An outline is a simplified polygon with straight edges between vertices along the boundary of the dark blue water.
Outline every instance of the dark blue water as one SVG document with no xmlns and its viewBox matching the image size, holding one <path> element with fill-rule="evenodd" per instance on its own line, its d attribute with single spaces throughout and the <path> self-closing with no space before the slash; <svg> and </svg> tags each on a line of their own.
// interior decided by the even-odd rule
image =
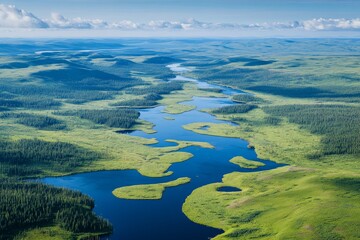
<svg viewBox="0 0 360 240">
<path fill-rule="evenodd" d="M 246 141 L 239 139 L 198 134 L 184 129 L 182 126 L 194 122 L 204 122 L 234 124 L 225 121 L 217 120 L 214 116 L 198 110 L 206 108 L 214 108 L 234 104 L 229 98 L 210 98 L 194 97 L 192 101 L 183 103 L 198 106 L 195 110 L 175 115 L 164 113 L 162 106 L 156 108 L 141 110 L 141 118 L 155 124 L 156 134 L 147 134 L 141 131 L 135 131 L 127 134 L 147 138 L 155 138 L 159 141 L 151 147 L 162 147 L 175 145 L 165 141 L 169 139 L 207 142 L 213 145 L 215 149 L 206 149 L 198 147 L 188 147 L 180 151 L 191 152 L 195 156 L 185 162 L 173 164 L 168 170 L 174 173 L 168 177 L 158 178 L 150 178 L 142 176 L 135 170 L 93 172 L 63 177 L 41 179 L 43 182 L 53 185 L 78 190 L 92 197 L 96 201 L 94 211 L 99 215 L 110 220 L 114 227 L 114 231 L 112 235 L 104 238 L 128 240 L 150 239 L 163 240 L 206 240 L 219 234 L 223 231 L 192 223 L 182 212 L 182 204 L 194 189 L 207 184 L 221 181 L 224 174 L 239 171 L 245 172 L 254 171 L 261 171 L 275 168 L 279 165 L 271 161 L 258 159 L 254 149 L 249 149 Z M 172 181 L 180 177 L 191 177 L 190 183 L 176 187 L 166 189 L 161 200 L 125 200 L 114 197 L 111 192 L 116 188 L 124 186 Z M 248 159 L 262 162 L 266 165 L 255 169 L 244 169 L 228 161 L 235 156 L 242 156 Z M 170 117 L 175 120 L 167 120 L 163 117 Z"/>
</svg>

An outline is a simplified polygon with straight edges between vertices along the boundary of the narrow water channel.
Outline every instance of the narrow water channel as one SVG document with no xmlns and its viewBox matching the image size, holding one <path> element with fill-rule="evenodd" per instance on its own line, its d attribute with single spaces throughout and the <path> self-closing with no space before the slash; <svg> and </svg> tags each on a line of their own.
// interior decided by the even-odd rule
<svg viewBox="0 0 360 240">
<path fill-rule="evenodd" d="M 114 230 L 112 235 L 104 237 L 104 239 L 129 240 L 149 239 L 164 240 L 206 240 L 221 233 L 221 230 L 200 225 L 192 222 L 182 212 L 182 205 L 187 197 L 195 189 L 204 185 L 221 181 L 224 174 L 236 171 L 264 171 L 281 166 L 269 160 L 258 159 L 254 149 L 249 149 L 246 141 L 239 139 L 198 134 L 184 129 L 182 126 L 194 122 L 203 122 L 233 124 L 229 122 L 219 120 L 207 113 L 198 111 L 205 108 L 214 108 L 234 104 L 229 98 L 214 98 L 194 97 L 193 100 L 183 103 L 196 106 L 195 110 L 175 115 L 163 113 L 164 106 L 160 106 L 152 109 L 141 110 L 140 118 L 154 123 L 156 134 L 147 134 L 141 131 L 137 131 L 126 134 L 147 138 L 156 138 L 159 142 L 152 147 L 161 147 L 175 145 L 164 140 L 169 139 L 207 142 L 213 145 L 215 149 L 208 149 L 197 147 L 188 147 L 180 151 L 191 152 L 195 156 L 185 162 L 173 164 L 169 170 L 173 172 L 171 176 L 160 178 L 150 178 L 142 176 L 135 170 L 111 171 L 105 171 L 77 174 L 72 176 L 43 178 L 42 182 L 79 191 L 92 197 L 95 201 L 94 211 L 99 215 L 107 219 L 113 224 Z M 167 189 L 161 200 L 125 200 L 114 197 L 111 192 L 116 188 L 123 186 L 164 182 L 173 180 L 181 177 L 191 177 L 191 183 Z M 250 160 L 262 161 L 265 165 L 256 169 L 244 169 L 228 161 L 235 156 L 242 156 Z M 202 83 L 196 80 L 179 76 L 174 80 L 186 80 L 195 82 L 202 87 L 212 87 L 221 88 L 225 94 L 230 95 L 242 92 L 231 89 Z M 186 71 L 181 66 L 180 71 L 172 68 L 176 73 Z M 166 120 L 167 117 L 174 120 Z"/>
</svg>

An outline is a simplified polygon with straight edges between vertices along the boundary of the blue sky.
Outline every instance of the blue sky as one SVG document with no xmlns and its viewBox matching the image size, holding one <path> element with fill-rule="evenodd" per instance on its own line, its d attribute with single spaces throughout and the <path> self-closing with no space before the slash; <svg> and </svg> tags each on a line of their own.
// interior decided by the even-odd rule
<svg viewBox="0 0 360 240">
<path fill-rule="evenodd" d="M 19 8 L 24 9 L 44 18 L 49 17 L 50 12 L 58 12 L 67 17 L 74 17 L 99 18 L 110 21 L 113 21 L 126 19 L 134 21 L 167 20 L 178 20 L 191 18 L 195 18 L 203 21 L 220 22 L 247 23 L 277 21 L 282 21 L 303 20 L 315 18 L 353 18 L 360 17 L 360 0 L 10 0 L 1 2 L 5 4 L 14 4 Z"/>
<path fill-rule="evenodd" d="M 78 34 L 85 36 L 147 36 L 218 36 L 239 37 L 264 36 L 271 37 L 284 36 L 307 37 L 360 37 L 360 0 L 0 0 L 0 37 L 14 36 L 21 31 L 23 36 L 28 36 L 31 29 L 32 35 L 39 36 L 39 34 L 48 35 L 71 36 Z"/>
</svg>

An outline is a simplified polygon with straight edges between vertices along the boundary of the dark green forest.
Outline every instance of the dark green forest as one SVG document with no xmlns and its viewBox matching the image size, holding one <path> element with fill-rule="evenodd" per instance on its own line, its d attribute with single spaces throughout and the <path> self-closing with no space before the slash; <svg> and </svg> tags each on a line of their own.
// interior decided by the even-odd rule
<svg viewBox="0 0 360 240">
<path fill-rule="evenodd" d="M 292 105 L 282 106 L 264 107 L 264 110 L 268 113 L 275 116 L 286 117 L 288 118 L 290 122 L 298 124 L 316 134 L 321 134 L 323 147 L 321 154 L 327 155 L 334 154 L 360 154 L 360 108 L 341 105 L 334 105 L 318 104 L 316 105 Z"/>
<path fill-rule="evenodd" d="M 17 123 L 36 128 L 40 130 L 53 130 L 53 131 L 66 129 L 66 125 L 65 122 L 52 117 L 45 116 L 36 114 L 22 113 L 4 113 L 0 115 L 0 120 L 1 118 L 6 119 L 16 119 L 16 123 Z"/>
<path fill-rule="evenodd" d="M 0 239 L 11 239 L 16 235 L 29 228 L 39 227 L 51 224 L 56 224 L 73 233 L 102 233 L 111 231 L 111 225 L 106 221 L 96 216 L 92 211 L 94 204 L 92 199 L 78 192 L 57 188 L 34 182 L 22 181 L 19 179 L 40 176 L 53 172 L 62 173 L 66 174 L 100 158 L 99 154 L 68 143 L 58 142 L 47 142 L 39 140 L 24 140 L 14 141 L 0 140 L 0 190 L 1 194 L 0 205 Z"/>
<path fill-rule="evenodd" d="M 69 143 L 59 142 L 48 142 L 40 140 L 22 139 L 24 140 L 12 141 L 0 140 L 0 173 L 6 176 L 26 177 L 39 175 L 48 171 L 60 172 L 65 173 L 70 172 L 91 162 L 100 158 L 101 156 L 97 153 Z"/>
<path fill-rule="evenodd" d="M 262 99 L 253 95 L 247 94 L 239 94 L 232 97 L 232 99 L 233 101 L 241 103 L 258 103 L 265 102 Z"/>
<path fill-rule="evenodd" d="M 111 109 L 109 110 L 78 110 L 74 111 L 70 110 L 70 111 L 55 112 L 55 114 L 65 116 L 77 116 L 83 119 L 86 119 L 98 124 L 102 124 L 106 125 L 110 127 L 121 128 L 129 128 L 136 124 L 136 120 L 139 118 L 140 114 L 138 111 L 129 109 Z"/>
<path fill-rule="evenodd" d="M 213 110 L 212 109 L 212 113 L 217 114 L 229 114 L 244 113 L 248 112 L 258 107 L 256 106 L 258 105 L 248 104 L 238 104 L 236 105 L 226 106 Z"/>
<path fill-rule="evenodd" d="M 54 187 L 34 182 L 22 182 L 14 180 L 1 180 L 0 185 L 1 198 L 0 199 L 0 239 L 4 240 L 11 239 L 16 235 L 29 228 L 39 227 L 51 224 L 57 224 L 69 231 L 76 233 L 102 233 L 111 232 L 111 226 L 109 222 L 96 216 L 92 211 L 94 204 L 93 200 L 82 193 Z"/>
</svg>

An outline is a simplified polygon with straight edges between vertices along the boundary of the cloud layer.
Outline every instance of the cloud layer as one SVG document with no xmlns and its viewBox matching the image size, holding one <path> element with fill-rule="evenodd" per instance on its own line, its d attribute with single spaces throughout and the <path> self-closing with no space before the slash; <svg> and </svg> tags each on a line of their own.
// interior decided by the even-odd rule
<svg viewBox="0 0 360 240">
<path fill-rule="evenodd" d="M 77 18 L 69 19 L 57 13 L 52 13 L 50 19 L 41 19 L 29 12 L 19 9 L 14 6 L 0 4 L 0 28 L 4 28 L 55 29 L 107 29 L 130 30 L 216 30 L 244 30 L 248 29 L 261 30 L 279 30 L 290 29 L 310 31 L 360 31 L 360 18 L 350 19 L 327 19 L 321 18 L 303 21 L 295 21 L 286 23 L 282 22 L 247 24 L 215 23 L 200 22 L 194 19 L 190 19 L 185 21 L 151 21 L 147 23 L 137 23 L 127 20 L 116 22 L 109 22 L 99 19 L 89 19 Z"/>
<path fill-rule="evenodd" d="M 0 4 L 0 27 L 5 28 L 45 28 L 49 27 L 47 23 L 33 15 L 33 14 L 28 12 L 24 10 L 17 9 L 15 6 L 7 5 Z"/>
</svg>

